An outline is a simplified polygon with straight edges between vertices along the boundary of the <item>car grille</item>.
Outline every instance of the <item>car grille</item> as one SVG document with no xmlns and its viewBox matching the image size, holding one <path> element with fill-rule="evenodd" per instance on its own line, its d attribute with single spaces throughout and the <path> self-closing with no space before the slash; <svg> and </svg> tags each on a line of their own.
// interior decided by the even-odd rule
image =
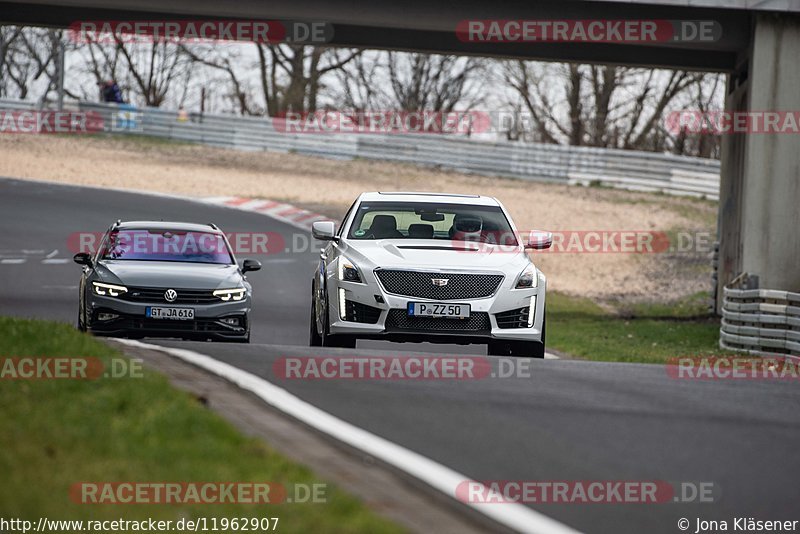
<svg viewBox="0 0 800 534">
<path fill-rule="evenodd" d="M 166 304 L 206 304 L 223 302 L 219 298 L 214 296 L 211 290 L 200 290 L 182 289 L 174 288 L 178 296 L 175 301 L 169 302 L 165 299 L 164 295 L 168 288 L 134 288 L 129 287 L 127 292 L 119 297 L 126 301 Z"/>
<path fill-rule="evenodd" d="M 466 319 L 446 318 L 438 318 L 409 316 L 406 309 L 391 309 L 388 313 L 386 324 L 386 331 L 428 331 L 448 333 L 469 332 L 488 333 L 490 329 L 490 323 L 488 313 L 484 312 L 474 312 Z"/>
<path fill-rule="evenodd" d="M 503 275 L 497 274 L 474 274 L 413 271 L 380 269 L 375 271 L 377 276 L 387 292 L 399 295 L 436 300 L 451 300 L 481 298 L 488 297 L 495 293 L 503 279 Z M 432 279 L 447 279 L 447 285 L 438 286 L 433 284 Z"/>
<path fill-rule="evenodd" d="M 511 310 L 495 314 L 498 327 L 502 329 L 515 328 L 523 328 L 527 327 L 529 306 L 519 309 Z"/>
<path fill-rule="evenodd" d="M 225 325 L 212 318 L 200 318 L 193 320 L 178 320 L 152 319 L 135 316 L 124 315 L 117 319 L 106 322 L 95 322 L 92 327 L 94 331 L 100 332 L 109 331 L 141 331 L 186 334 L 216 333 L 221 334 L 237 335 L 246 332 L 247 322 L 245 316 L 237 316 L 241 322 L 237 327 L 233 327 Z M 101 310 L 112 312 L 112 310 Z"/>
<path fill-rule="evenodd" d="M 381 313 L 381 309 L 347 299 L 345 307 L 345 321 L 373 324 L 377 323 Z"/>
</svg>

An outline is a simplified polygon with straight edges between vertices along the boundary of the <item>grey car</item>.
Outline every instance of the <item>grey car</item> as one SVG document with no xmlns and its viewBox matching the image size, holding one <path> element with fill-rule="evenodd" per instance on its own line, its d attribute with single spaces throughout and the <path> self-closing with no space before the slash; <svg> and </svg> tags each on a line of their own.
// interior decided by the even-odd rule
<svg viewBox="0 0 800 534">
<path fill-rule="evenodd" d="M 244 273 L 258 270 L 262 267 L 258 261 L 247 259 L 239 266 L 224 233 L 214 225 L 171 222 L 136 221 L 124 222 L 118 221 L 106 231 L 94 256 L 84 252 L 74 255 L 74 261 L 83 266 L 79 289 L 78 329 L 98 335 L 132 337 L 175 337 L 189 339 L 249 342 L 252 288 Z"/>
</svg>

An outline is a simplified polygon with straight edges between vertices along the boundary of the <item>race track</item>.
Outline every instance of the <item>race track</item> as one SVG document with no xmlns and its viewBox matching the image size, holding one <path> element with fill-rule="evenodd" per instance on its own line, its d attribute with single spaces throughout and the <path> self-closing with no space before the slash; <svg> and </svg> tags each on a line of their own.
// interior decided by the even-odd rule
<svg viewBox="0 0 800 534">
<path fill-rule="evenodd" d="M 701 382 L 671 379 L 662 366 L 557 360 L 532 360 L 530 377 L 458 381 L 281 380 L 273 374 L 273 362 L 283 356 L 419 353 L 484 354 L 484 348 L 367 342 L 352 350 L 307 347 L 310 280 L 317 256 L 313 249 L 302 252 L 259 257 L 265 268 L 248 276 L 255 290 L 252 345 L 158 341 L 163 345 L 189 348 L 256 374 L 336 416 L 478 480 L 661 480 L 671 482 L 712 482 L 717 490 L 714 504 L 535 504 L 535 510 L 586 532 L 678 532 L 678 518 L 689 518 L 694 532 L 694 518 L 731 520 L 741 516 L 762 519 L 793 519 L 800 502 L 800 455 L 796 453 L 800 437 L 799 395 L 797 382 L 729 381 Z M 166 197 L 0 179 L 0 314 L 76 322 L 78 267 L 72 262 L 67 237 L 76 231 L 102 232 L 116 219 L 157 219 L 214 222 L 227 232 L 276 232 L 288 237 L 301 231 L 258 214 Z"/>
</svg>

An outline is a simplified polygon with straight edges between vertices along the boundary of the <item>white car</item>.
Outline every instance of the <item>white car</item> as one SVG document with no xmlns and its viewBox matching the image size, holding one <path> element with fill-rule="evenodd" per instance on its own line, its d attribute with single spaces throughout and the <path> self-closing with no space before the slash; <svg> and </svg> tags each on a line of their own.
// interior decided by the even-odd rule
<svg viewBox="0 0 800 534">
<path fill-rule="evenodd" d="M 523 244 L 507 212 L 500 202 L 492 197 L 425 193 L 372 193 L 363 193 L 348 210 L 338 231 L 330 220 L 313 223 L 313 237 L 329 242 L 321 252 L 319 266 L 313 278 L 310 329 L 310 346 L 355 347 L 356 339 L 376 339 L 405 342 L 480 343 L 488 345 L 488 354 L 545 357 L 545 276 L 529 259 L 526 249 L 543 249 L 550 246 L 553 235 L 546 232 L 529 232 Z"/>
</svg>

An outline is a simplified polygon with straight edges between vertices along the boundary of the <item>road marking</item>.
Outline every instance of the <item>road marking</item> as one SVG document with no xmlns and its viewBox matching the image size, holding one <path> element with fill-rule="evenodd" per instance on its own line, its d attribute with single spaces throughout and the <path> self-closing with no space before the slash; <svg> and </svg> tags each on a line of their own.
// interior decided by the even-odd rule
<svg viewBox="0 0 800 534">
<path fill-rule="evenodd" d="M 59 258 L 53 258 L 51 259 L 45 259 L 41 260 L 42 265 L 43 264 L 66 264 L 70 262 L 70 260 L 69 259 Z"/>
<path fill-rule="evenodd" d="M 166 347 L 125 339 L 116 339 L 122 344 L 166 353 L 224 378 L 243 390 L 250 391 L 270 405 L 307 425 L 411 475 L 451 498 L 456 498 L 456 488 L 463 482 L 472 479 L 417 453 L 412 451 L 338 418 L 320 409 L 260 377 L 206 355 L 189 350 Z M 509 528 L 522 533 L 572 534 L 578 531 L 519 503 L 488 504 L 466 503 L 459 501 L 480 513 Z M 488 494 L 488 488 L 483 488 L 482 494 Z"/>
<path fill-rule="evenodd" d="M 5 259 L 0 259 L 0 264 L 22 264 L 26 262 L 26 258 L 9 258 Z"/>
</svg>

